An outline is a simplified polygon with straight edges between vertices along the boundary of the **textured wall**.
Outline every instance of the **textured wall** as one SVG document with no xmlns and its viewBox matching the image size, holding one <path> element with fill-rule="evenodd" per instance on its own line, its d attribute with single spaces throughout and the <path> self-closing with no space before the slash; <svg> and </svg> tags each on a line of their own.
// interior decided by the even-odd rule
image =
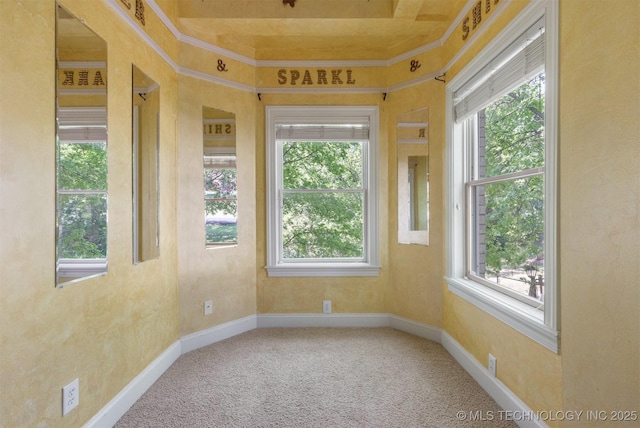
<svg viewBox="0 0 640 428">
<path fill-rule="evenodd" d="M 636 0 L 604 1 L 594 8 L 578 0 L 563 0 L 560 5 L 560 225 L 561 355 L 555 354 L 445 290 L 444 276 L 444 85 L 434 80 L 391 92 L 383 102 L 381 94 L 263 94 L 260 102 L 254 93 L 179 75 L 102 2 L 66 0 L 61 3 L 108 42 L 109 130 L 109 274 L 58 289 L 54 288 L 54 78 L 55 2 L 40 0 L 28 2 L 0 1 L 0 56 L 11 61 L 0 61 L 0 332 L 0 426 L 80 426 L 97 412 L 156 357 L 181 336 L 257 313 L 321 313 L 321 300 L 332 299 L 335 313 L 391 313 L 444 329 L 485 366 L 488 352 L 498 357 L 498 377 L 533 410 L 638 410 L 640 385 L 639 250 L 639 58 L 640 7 Z M 380 105 L 380 210 L 381 276 L 374 278 L 267 278 L 266 270 L 264 105 Z M 134 266 L 131 261 L 131 67 L 134 62 L 161 86 L 161 258 Z M 239 181 L 239 246 L 205 251 L 202 221 L 202 106 L 208 106 L 236 113 Z M 394 140 L 396 115 L 426 106 L 430 109 L 431 227 L 429 246 L 397 245 L 397 153 Z M 447 74 L 452 79 L 529 1 L 514 0 L 460 59 L 455 56 L 463 46 L 457 31 L 443 46 L 418 56 L 423 66 L 413 74 L 406 61 L 370 69 L 356 78 L 361 87 L 398 84 L 437 71 L 456 57 Z M 146 29 L 176 63 L 217 76 L 217 55 L 179 43 L 148 7 Z M 243 85 L 278 87 L 276 70 L 262 70 L 224 59 L 233 72 L 223 76 Z M 63 419 L 60 410 L 60 387 L 79 377 L 82 405 Z M 214 314 L 206 318 L 201 311 L 205 299 L 214 299 Z M 170 0 L 158 1 L 171 17 L 176 5 Z"/>
<path fill-rule="evenodd" d="M 176 99 L 177 83 L 174 72 L 110 11 L 105 2 L 64 1 L 63 5 L 108 42 L 109 201 L 108 274 L 55 289 L 54 283 L 55 263 L 54 165 L 55 131 L 55 2 L 41 0 L 25 2 L 0 1 L 0 89 L 0 201 L 0 339 L 1 386 L 0 391 L 0 425 L 8 427 L 37 426 L 79 426 L 91 418 L 154 359 L 179 337 L 175 226 L 176 222 L 175 163 L 174 135 L 176 110 Z M 136 63 L 159 83 L 162 91 L 161 123 L 161 258 L 135 266 L 132 264 L 131 139 L 131 63 Z M 76 378 L 80 381 L 80 406 L 62 419 L 61 414 L 61 388 Z M 153 15 L 147 10 L 148 25 L 154 27 Z"/>
<path fill-rule="evenodd" d="M 322 303 L 324 299 L 332 300 L 332 312 L 337 313 L 383 313 L 389 311 L 386 301 L 387 285 L 389 280 L 388 233 L 388 158 L 387 153 L 388 141 L 387 108 L 382 99 L 382 94 L 297 94 L 263 94 L 257 114 L 261 121 L 257 123 L 257 159 L 256 170 L 258 179 L 257 188 L 257 214 L 258 238 L 256 270 L 257 284 L 258 313 L 322 313 Z M 306 278 L 267 277 L 265 267 L 266 261 L 266 194 L 264 106 L 269 105 L 349 105 L 380 106 L 379 161 L 379 196 L 380 260 L 382 268 L 379 277 L 328 277 Z"/>
<path fill-rule="evenodd" d="M 178 104 L 179 113 L 178 152 L 178 192 L 179 196 L 178 217 L 180 306 L 181 336 L 256 313 L 256 293 L 255 260 L 256 236 L 255 217 L 256 207 L 255 182 L 255 104 L 257 100 L 255 94 L 214 84 L 198 79 L 180 76 Z M 238 246 L 205 249 L 203 174 L 203 105 L 235 114 L 238 193 Z M 213 315 L 203 316 L 204 300 L 213 300 Z"/>
<path fill-rule="evenodd" d="M 583 1 L 572 0 L 560 2 L 561 55 L 560 118 L 560 264 L 563 373 L 563 400 L 566 408 L 618 411 L 640 410 L 640 67 L 640 3 L 635 0 L 608 2 L 610 7 L 585 7 Z M 603 426 L 603 421 L 592 421 L 591 426 Z"/>
</svg>

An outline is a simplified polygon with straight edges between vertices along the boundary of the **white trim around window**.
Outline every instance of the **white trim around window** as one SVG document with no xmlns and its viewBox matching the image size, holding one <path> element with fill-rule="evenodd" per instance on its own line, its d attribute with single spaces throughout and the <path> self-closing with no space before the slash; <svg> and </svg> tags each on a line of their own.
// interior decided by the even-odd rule
<svg viewBox="0 0 640 428">
<path fill-rule="evenodd" d="M 446 279 L 449 291 L 464 299 L 554 352 L 558 353 L 560 348 L 557 267 L 557 213 L 557 161 L 558 105 L 557 101 L 558 63 L 558 0 L 541 0 L 532 2 L 452 80 L 447 84 L 446 99 L 447 118 L 446 139 L 446 194 L 447 224 L 446 228 L 447 244 L 446 252 L 447 262 Z M 463 124 L 455 124 L 454 94 L 495 58 L 497 52 L 502 52 L 525 30 L 542 18 L 545 24 L 545 201 L 545 281 L 544 312 L 473 280 L 466 276 L 465 211 L 465 148 L 460 142 L 465 131 Z"/>
<path fill-rule="evenodd" d="M 266 269 L 269 276 L 276 277 L 341 276 L 378 276 L 380 268 L 379 261 L 378 184 L 378 142 L 379 114 L 378 107 L 312 106 L 266 106 L 267 216 L 267 262 Z M 336 141 L 347 138 L 339 128 L 354 125 L 350 139 L 363 141 L 364 152 L 363 156 L 364 228 L 364 250 L 362 259 L 288 259 L 283 257 L 282 238 L 282 217 L 280 199 L 282 192 L 282 160 L 278 148 L 278 141 L 283 138 L 291 139 L 283 134 L 290 131 L 282 128 L 286 126 L 306 125 L 301 140 Z M 319 137 L 313 134 L 316 127 L 322 131 L 324 137 Z M 360 125 L 368 129 L 368 137 L 358 129 Z"/>
</svg>

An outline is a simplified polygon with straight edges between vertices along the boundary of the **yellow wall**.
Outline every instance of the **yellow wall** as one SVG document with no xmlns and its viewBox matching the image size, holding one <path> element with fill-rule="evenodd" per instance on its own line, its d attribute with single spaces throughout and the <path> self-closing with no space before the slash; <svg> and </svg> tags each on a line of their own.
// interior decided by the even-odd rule
<svg viewBox="0 0 640 428">
<path fill-rule="evenodd" d="M 581 408 L 611 411 L 640 410 L 640 106 L 640 4 L 637 0 L 610 1 L 608 7 L 597 8 L 585 7 L 582 1 L 560 1 L 561 56 L 560 69 L 560 257 L 563 404 L 567 408 Z M 590 426 L 603 426 L 595 420 Z"/>
<path fill-rule="evenodd" d="M 0 78 L 1 84 L 0 111 L 0 224 L 0 330 L 2 341 L 0 347 L 0 425 L 8 427 L 37 426 L 79 426 L 89 420 L 153 360 L 179 338 L 178 318 L 176 216 L 174 120 L 164 120 L 161 125 L 161 258 L 136 265 L 132 265 L 131 110 L 132 62 L 147 72 L 160 84 L 162 93 L 161 118 L 176 117 L 177 84 L 176 73 L 136 35 L 102 2 L 64 0 L 62 6 L 81 19 L 108 43 L 108 165 L 109 213 L 108 247 L 109 269 L 106 275 L 55 288 L 54 216 L 55 68 L 55 5 L 54 1 L 0 2 Z M 61 415 L 61 387 L 79 377 L 81 405 L 63 419 Z M 154 22 L 147 10 L 149 26 Z"/>
<path fill-rule="evenodd" d="M 257 180 L 257 206 L 261 208 L 256 212 L 258 237 L 256 270 L 257 284 L 258 313 L 322 313 L 322 300 L 327 299 L 332 301 L 332 311 L 336 313 L 384 313 L 388 311 L 385 296 L 390 273 L 388 250 L 388 228 L 386 220 L 389 216 L 387 199 L 388 189 L 388 158 L 387 154 L 388 138 L 387 108 L 383 100 L 382 94 L 299 94 L 290 95 L 282 94 L 263 94 L 257 112 L 257 162 L 256 166 Z M 338 277 L 298 278 L 268 277 L 264 268 L 266 264 L 266 194 L 264 107 L 268 105 L 350 105 L 379 106 L 380 111 L 379 158 L 379 178 L 380 260 L 382 268 L 378 277 Z"/>
<path fill-rule="evenodd" d="M 445 330 L 484 366 L 489 352 L 498 358 L 498 378 L 533 410 L 638 410 L 640 385 L 639 247 L 640 237 L 639 44 L 640 6 L 636 0 L 621 0 L 587 7 L 581 0 L 563 0 L 560 4 L 560 166 L 559 236 L 562 352 L 557 355 L 447 291 L 443 281 L 445 260 L 444 219 L 445 84 L 432 80 L 389 93 L 385 102 L 380 94 L 262 94 L 261 102 L 253 92 L 179 74 L 111 11 L 106 2 L 61 1 L 68 10 L 82 19 L 108 43 L 109 125 L 109 274 L 54 289 L 54 14 L 54 1 L 40 0 L 28 2 L 0 1 L 0 58 L 0 86 L 0 322 L 0 426 L 78 426 L 86 422 L 165 349 L 180 337 L 250 315 L 269 313 L 320 313 L 323 299 L 330 299 L 335 313 L 390 313 Z M 266 276 L 266 201 L 264 107 L 268 105 L 377 105 L 380 109 L 379 199 L 381 275 L 373 278 L 270 278 Z M 160 258 L 133 266 L 131 250 L 131 67 L 133 62 L 161 85 L 161 173 Z M 239 240 L 238 246 L 206 250 L 203 242 L 202 111 L 204 105 L 236 114 Z M 430 245 L 397 245 L 397 158 L 395 122 L 399 113 L 429 107 Z M 217 70 L 217 55 L 179 43 L 148 7 L 145 29 L 178 65 L 253 87 L 277 87 L 277 69 L 257 69 L 222 57 L 230 72 Z M 423 66 L 414 74 L 404 62 L 354 71 L 358 87 L 395 85 L 438 71 L 465 47 L 456 31 L 444 45 L 418 56 Z M 446 72 L 449 81 L 529 2 L 524 0 L 515 0 Z M 63 419 L 60 413 L 60 387 L 79 377 L 82 405 Z M 203 301 L 214 300 L 214 315 L 203 316 Z M 158 2 L 173 17 L 175 5 L 169 0 Z"/>
<path fill-rule="evenodd" d="M 179 200 L 178 211 L 178 250 L 180 305 L 180 331 L 182 336 L 256 313 L 256 292 L 255 263 L 256 231 L 255 220 L 256 204 L 255 177 L 256 139 L 254 128 L 257 96 L 251 93 L 210 83 L 203 80 L 179 76 L 178 115 L 178 165 L 177 188 Z M 205 249 L 203 162 L 203 105 L 235 114 L 238 193 L 238 246 Z M 213 315 L 203 316 L 204 300 L 213 300 Z"/>
</svg>

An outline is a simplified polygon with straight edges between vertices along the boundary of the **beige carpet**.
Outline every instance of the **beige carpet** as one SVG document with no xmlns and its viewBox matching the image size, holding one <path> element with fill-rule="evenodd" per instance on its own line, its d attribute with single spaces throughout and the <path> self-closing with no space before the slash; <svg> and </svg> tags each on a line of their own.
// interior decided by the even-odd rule
<svg viewBox="0 0 640 428">
<path fill-rule="evenodd" d="M 513 422 L 496 420 L 490 421 L 462 421 L 459 412 L 498 416 L 500 408 L 439 344 L 389 328 L 299 328 L 295 329 L 257 329 L 182 355 L 120 420 L 116 427 L 344 427 L 514 427 Z"/>
</svg>

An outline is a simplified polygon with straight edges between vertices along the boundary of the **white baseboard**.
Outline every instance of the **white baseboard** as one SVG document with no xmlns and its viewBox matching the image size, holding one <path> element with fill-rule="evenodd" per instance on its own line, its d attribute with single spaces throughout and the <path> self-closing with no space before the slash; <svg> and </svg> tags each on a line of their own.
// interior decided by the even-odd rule
<svg viewBox="0 0 640 428">
<path fill-rule="evenodd" d="M 441 343 L 441 339 L 442 329 L 414 321 L 394 315 L 389 315 L 390 321 L 390 327 L 408 333 L 433 341 L 437 343 Z"/>
<path fill-rule="evenodd" d="M 246 317 L 215 326 L 211 328 L 190 334 L 180 339 L 181 347 L 181 353 L 183 354 L 194 350 L 237 335 L 257 328 L 256 315 L 251 315 Z"/>
<path fill-rule="evenodd" d="M 503 410 L 512 412 L 508 414 L 512 416 L 519 427 L 528 428 L 547 428 L 548 426 L 541 420 L 534 420 L 535 413 L 499 380 L 491 375 L 487 369 L 483 366 L 465 349 L 453 338 L 443 330 L 442 335 L 442 345 L 454 358 L 498 404 Z"/>
<path fill-rule="evenodd" d="M 315 327 L 390 327 L 389 314 L 259 314 L 257 317 L 257 324 L 258 328 L 292 328 Z"/>
<path fill-rule="evenodd" d="M 181 354 L 181 349 L 180 342 L 176 341 L 141 372 L 91 419 L 85 425 L 86 428 L 103 428 L 112 427 L 165 371 L 176 361 Z"/>
<path fill-rule="evenodd" d="M 531 415 L 535 414 L 518 397 L 496 378 L 456 341 L 442 329 L 390 314 L 266 314 L 252 315 L 185 336 L 173 344 L 137 376 L 84 426 L 90 428 L 103 428 L 112 427 L 162 374 L 183 354 L 191 351 L 257 328 L 343 327 L 391 327 L 441 344 L 453 357 L 503 409 L 514 412 L 518 415 Z M 515 421 L 520 427 L 533 428 L 544 428 L 548 426 L 542 421 L 524 418 Z"/>
</svg>

